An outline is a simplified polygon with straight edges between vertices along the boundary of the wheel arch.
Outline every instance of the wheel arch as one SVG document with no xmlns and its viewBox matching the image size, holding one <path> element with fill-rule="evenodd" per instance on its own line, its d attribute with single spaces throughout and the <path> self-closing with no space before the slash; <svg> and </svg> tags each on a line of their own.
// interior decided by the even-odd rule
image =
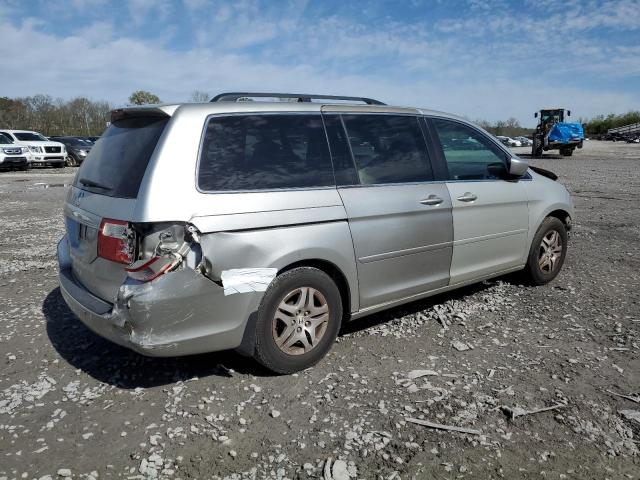
<svg viewBox="0 0 640 480">
<path fill-rule="evenodd" d="M 556 209 L 548 212 L 542 220 L 543 222 L 544 218 L 551 217 L 557 218 L 564 224 L 567 231 L 571 230 L 572 226 L 572 221 L 571 214 L 567 210 L 559 208 L 561 209 Z"/>
<path fill-rule="evenodd" d="M 343 309 L 343 317 L 348 318 L 351 313 L 352 301 L 350 287 L 346 276 L 338 266 L 328 260 L 317 258 L 310 258 L 290 263 L 278 270 L 278 274 L 300 267 L 312 267 L 322 271 L 331 277 L 336 284 L 340 293 Z"/>
</svg>

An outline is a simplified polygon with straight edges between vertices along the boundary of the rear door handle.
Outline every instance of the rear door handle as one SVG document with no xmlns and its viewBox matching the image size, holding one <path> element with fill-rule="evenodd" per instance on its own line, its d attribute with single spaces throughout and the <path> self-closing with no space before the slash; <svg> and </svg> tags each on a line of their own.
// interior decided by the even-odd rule
<svg viewBox="0 0 640 480">
<path fill-rule="evenodd" d="M 469 192 L 465 192 L 462 196 L 457 197 L 457 200 L 463 202 L 471 202 L 477 200 L 477 196 Z"/>
<path fill-rule="evenodd" d="M 430 195 L 426 198 L 421 200 L 420 203 L 424 205 L 437 205 L 443 202 L 443 199 L 437 196 L 432 194 L 433 195 Z"/>
</svg>

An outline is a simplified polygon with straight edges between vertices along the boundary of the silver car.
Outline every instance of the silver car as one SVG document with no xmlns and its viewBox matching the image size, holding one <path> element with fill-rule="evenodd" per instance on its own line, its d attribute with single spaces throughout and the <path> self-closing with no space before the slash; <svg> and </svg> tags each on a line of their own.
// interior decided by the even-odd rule
<svg viewBox="0 0 640 480">
<path fill-rule="evenodd" d="M 121 345 L 150 356 L 175 356 L 230 349 L 252 356 L 274 372 L 290 373 L 316 364 L 331 347 L 343 322 L 510 272 L 521 271 L 531 284 L 542 285 L 556 277 L 564 262 L 574 206 L 567 191 L 550 172 L 530 167 L 485 131 L 460 118 L 442 112 L 389 106 L 367 98 L 274 94 L 224 93 L 205 104 L 143 106 L 113 110 L 111 124 L 82 164 L 67 195 L 64 211 L 67 233 L 58 245 L 61 292 L 70 308 L 92 331 Z M 274 101 L 247 101 L 267 96 Z"/>
</svg>

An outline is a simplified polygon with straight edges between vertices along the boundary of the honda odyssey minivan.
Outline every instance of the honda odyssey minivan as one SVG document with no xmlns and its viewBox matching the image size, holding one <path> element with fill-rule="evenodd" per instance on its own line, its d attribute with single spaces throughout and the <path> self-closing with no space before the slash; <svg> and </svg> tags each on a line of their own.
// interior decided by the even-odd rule
<svg viewBox="0 0 640 480">
<path fill-rule="evenodd" d="M 218 95 L 210 103 L 142 106 L 113 110 L 110 125 L 80 167 L 63 206 L 67 233 L 58 245 L 61 293 L 72 311 L 95 333 L 149 356 L 175 356 L 230 349 L 251 355 L 274 372 L 289 373 L 314 365 L 330 350 L 342 323 L 401 304 L 511 272 L 522 271 L 531 284 L 542 285 L 554 279 L 564 263 L 573 208 L 569 194 L 550 172 L 530 167 L 482 129 L 456 116 L 417 108 L 394 107 L 366 98 L 279 94 L 230 93 Z"/>
</svg>

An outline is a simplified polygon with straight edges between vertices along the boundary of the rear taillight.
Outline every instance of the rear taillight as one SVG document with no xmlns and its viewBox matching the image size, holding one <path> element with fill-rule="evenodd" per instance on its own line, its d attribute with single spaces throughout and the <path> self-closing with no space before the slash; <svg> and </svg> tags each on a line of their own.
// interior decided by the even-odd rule
<svg viewBox="0 0 640 480">
<path fill-rule="evenodd" d="M 140 260 L 126 268 L 127 275 L 131 278 L 141 282 L 148 282 L 171 270 L 179 264 L 182 258 L 174 256 L 154 256 L 153 258 L 146 260 Z"/>
<path fill-rule="evenodd" d="M 98 256 L 108 260 L 124 264 L 131 264 L 134 259 L 134 240 L 132 232 L 128 222 L 119 220 L 107 219 L 103 219 L 100 225 L 98 235 Z"/>
</svg>

